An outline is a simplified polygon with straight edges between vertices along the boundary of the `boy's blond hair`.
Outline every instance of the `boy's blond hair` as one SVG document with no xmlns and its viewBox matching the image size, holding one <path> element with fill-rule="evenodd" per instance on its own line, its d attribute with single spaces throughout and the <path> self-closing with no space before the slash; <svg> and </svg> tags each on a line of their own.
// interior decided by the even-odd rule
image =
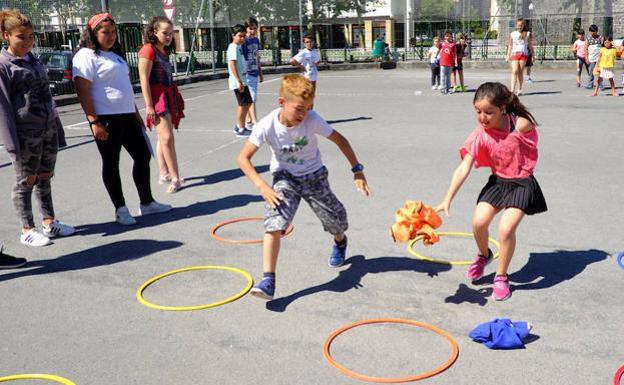
<svg viewBox="0 0 624 385">
<path fill-rule="evenodd" d="M 289 74 L 283 76 L 279 92 L 279 96 L 287 100 L 297 97 L 301 98 L 305 100 L 309 100 L 314 98 L 314 87 L 312 83 L 307 79 L 303 76 L 298 74 Z"/>
</svg>

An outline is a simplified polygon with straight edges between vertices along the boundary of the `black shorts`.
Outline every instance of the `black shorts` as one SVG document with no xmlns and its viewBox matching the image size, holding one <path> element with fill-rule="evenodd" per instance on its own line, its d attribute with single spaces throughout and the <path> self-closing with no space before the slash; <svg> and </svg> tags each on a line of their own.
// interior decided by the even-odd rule
<svg viewBox="0 0 624 385">
<path fill-rule="evenodd" d="M 463 69 L 463 63 L 461 59 L 458 59 L 457 61 L 457 65 L 453 67 L 452 71 L 462 71 Z"/>
<path fill-rule="evenodd" d="M 249 105 L 253 103 L 253 101 L 248 87 L 246 85 L 241 93 L 238 88 L 234 90 L 235 95 L 239 106 Z"/>
<path fill-rule="evenodd" d="M 526 64 L 525 62 L 525 67 L 529 67 L 533 66 L 533 60 L 532 55 L 529 54 L 527 57 Z"/>
<path fill-rule="evenodd" d="M 486 202 L 497 208 L 507 208 L 512 207 L 521 209 L 526 215 L 531 215 L 547 211 L 547 205 L 541 189 L 536 179 L 532 176 L 527 178 L 511 179 L 500 178 L 495 175 L 491 175 L 487 183 L 483 188 L 478 198 L 477 202 Z"/>
</svg>

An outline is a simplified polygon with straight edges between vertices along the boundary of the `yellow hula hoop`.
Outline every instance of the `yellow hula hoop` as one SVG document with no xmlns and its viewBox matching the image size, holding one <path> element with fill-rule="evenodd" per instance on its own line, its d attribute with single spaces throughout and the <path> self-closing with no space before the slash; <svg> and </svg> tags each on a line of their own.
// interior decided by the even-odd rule
<svg viewBox="0 0 624 385">
<path fill-rule="evenodd" d="M 5 382 L 19 380 L 45 380 L 55 382 L 66 385 L 76 385 L 75 383 L 67 379 L 55 375 L 43 374 L 20 374 L 18 375 L 13 375 L 4 377 L 0 377 L 0 382 Z"/>
<path fill-rule="evenodd" d="M 424 236 L 420 235 L 410 241 L 407 248 L 410 254 L 418 259 L 434 263 L 449 265 L 468 265 L 472 263 L 472 260 L 468 260 L 450 261 L 440 260 L 436 259 L 420 254 L 413 250 L 413 246 L 416 242 L 420 241 Z M 436 235 L 443 236 L 449 236 L 470 238 L 474 238 L 473 234 L 465 232 L 440 232 Z M 488 238 L 489 243 L 495 246 L 495 251 L 493 257 L 494 259 L 498 258 L 500 245 L 499 242 L 492 238 Z"/>
<path fill-rule="evenodd" d="M 179 269 L 164 273 L 152 278 L 144 283 L 136 292 L 136 297 L 139 302 L 145 306 L 159 310 L 168 311 L 187 311 L 200 310 L 220 306 L 234 301 L 244 296 L 251 288 L 253 284 L 253 280 L 250 274 L 243 270 L 236 268 L 225 266 L 193 266 Z M 236 294 L 226 299 L 208 304 L 191 306 L 165 306 L 152 303 L 146 300 L 143 296 L 143 291 L 150 285 L 159 280 L 168 276 L 183 272 L 195 271 L 198 270 L 223 270 L 233 272 L 241 275 L 247 279 L 247 285 L 243 290 Z"/>
</svg>

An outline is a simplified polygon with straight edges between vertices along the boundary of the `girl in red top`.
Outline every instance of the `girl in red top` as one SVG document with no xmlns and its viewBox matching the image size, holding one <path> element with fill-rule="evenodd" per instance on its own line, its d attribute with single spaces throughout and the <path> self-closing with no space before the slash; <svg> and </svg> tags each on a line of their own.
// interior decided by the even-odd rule
<svg viewBox="0 0 624 385">
<path fill-rule="evenodd" d="M 145 102 L 147 127 L 156 126 L 158 140 L 156 153 L 160 171 L 159 184 L 171 183 L 166 192 L 173 193 L 179 190 L 183 181 L 179 174 L 173 129 L 178 127 L 180 120 L 183 116 L 183 100 L 172 78 L 172 66 L 169 61 L 169 56 L 175 49 L 173 41 L 173 26 L 171 21 L 164 17 L 158 16 L 151 19 L 145 29 L 144 36 L 144 43 L 139 52 L 139 71 L 141 87 Z"/>
<path fill-rule="evenodd" d="M 488 228 L 495 215 L 502 211 L 499 227 L 499 236 L 500 242 L 499 259 L 493 286 L 493 296 L 495 300 L 505 300 L 511 296 L 507 275 L 507 271 L 515 248 L 516 240 L 515 232 L 525 214 L 531 215 L 547 211 L 545 199 L 533 173 L 538 158 L 536 122 L 532 115 L 513 93 L 501 83 L 488 82 L 481 85 L 476 91 L 473 102 L 477 116 L 478 126 L 469 136 L 460 149 L 462 161 L 453 174 L 450 186 L 442 203 L 435 207 L 437 211 L 444 211 L 447 216 L 451 202 L 469 174 L 472 167 L 490 167 L 492 174 L 479 196 L 473 219 L 473 231 L 479 253 L 468 269 L 467 278 L 473 281 L 479 279 L 483 275 L 484 267 L 493 260 L 492 252 L 488 247 Z"/>
</svg>

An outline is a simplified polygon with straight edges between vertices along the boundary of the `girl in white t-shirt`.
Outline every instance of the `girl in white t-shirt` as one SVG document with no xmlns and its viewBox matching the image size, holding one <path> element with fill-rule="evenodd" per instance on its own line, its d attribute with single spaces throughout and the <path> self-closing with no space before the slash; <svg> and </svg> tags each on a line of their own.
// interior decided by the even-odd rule
<svg viewBox="0 0 624 385">
<path fill-rule="evenodd" d="M 522 94 L 522 91 L 524 71 L 529 56 L 534 57 L 532 37 L 526 26 L 526 21 L 522 18 L 518 18 L 516 25 L 516 30 L 511 33 L 508 42 L 506 61 L 511 63 L 511 79 L 510 90 L 514 93 L 518 95 Z"/>
<path fill-rule="evenodd" d="M 432 45 L 428 51 L 428 59 L 430 63 L 431 71 L 431 80 L 432 90 L 441 89 L 440 82 L 440 61 L 439 56 L 441 44 L 439 37 L 434 37 Z"/>
<path fill-rule="evenodd" d="M 132 175 L 140 197 L 139 214 L 143 215 L 168 211 L 172 207 L 156 202 L 151 194 L 149 165 L 150 157 L 150 146 L 144 131 L 142 120 L 135 105 L 133 88 L 129 78 L 129 67 L 125 60 L 117 35 L 116 25 L 111 14 L 101 12 L 90 19 L 79 43 L 79 49 L 73 59 L 73 74 L 76 90 L 102 159 L 102 179 L 115 208 L 116 221 L 123 225 L 131 225 L 137 223 L 129 212 L 124 199 L 119 172 L 119 158 L 122 145 L 127 150 L 134 162 Z"/>
</svg>

